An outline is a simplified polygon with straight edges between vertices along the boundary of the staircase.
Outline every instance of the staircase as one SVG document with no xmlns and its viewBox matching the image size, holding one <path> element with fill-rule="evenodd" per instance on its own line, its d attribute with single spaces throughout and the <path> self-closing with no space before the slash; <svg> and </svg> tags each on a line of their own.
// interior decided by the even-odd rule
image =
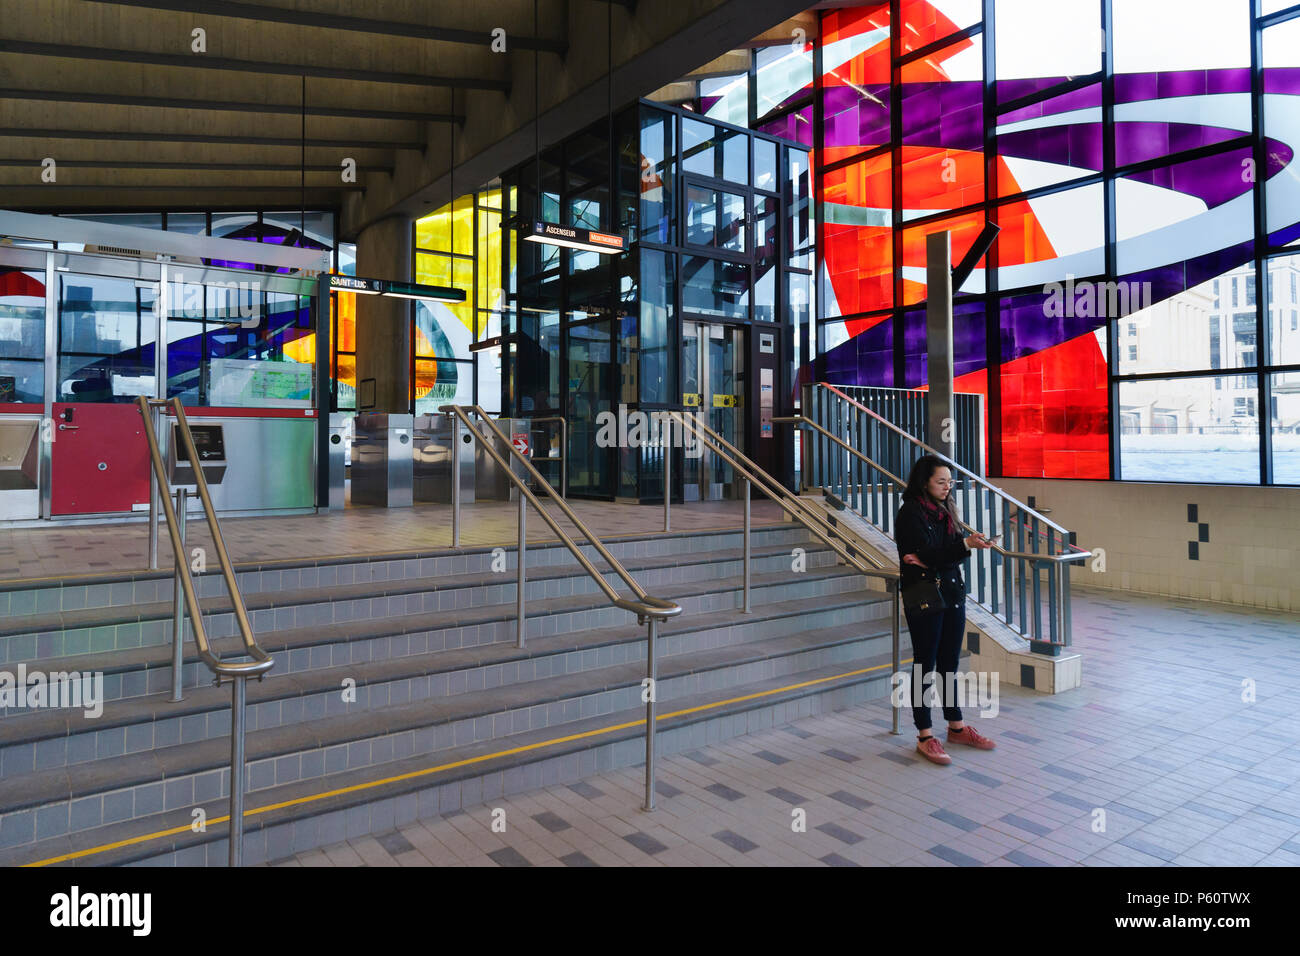
<svg viewBox="0 0 1300 956">
<path fill-rule="evenodd" d="M 955 481 L 952 493 L 966 531 L 1000 537 L 990 550 L 975 551 L 964 563 L 967 603 L 967 644 L 974 669 L 998 673 L 1003 681 L 1055 694 L 1081 683 L 1081 658 L 1071 651 L 1071 567 L 1091 556 L 1091 552 L 1075 546 L 1073 534 L 995 486 L 980 475 L 945 456 L 862 403 L 845 389 L 822 382 L 803 387 L 802 414 L 776 421 L 797 426 L 803 434 L 803 500 L 819 509 L 849 548 L 879 566 L 898 567 L 892 527 L 912 465 L 924 454 L 938 455 L 946 460 Z M 908 422 L 913 426 L 925 417 L 921 413 Z M 982 443 L 968 438 L 967 450 Z"/>
<path fill-rule="evenodd" d="M 276 660 L 265 680 L 249 684 L 244 862 L 271 860 L 525 790 L 644 762 L 646 631 L 629 612 L 613 607 L 559 543 L 528 549 L 526 647 L 515 646 L 515 555 L 486 548 L 236 567 L 257 640 Z M 0 708 L 0 866 L 35 863 L 224 865 L 227 855 L 231 712 L 229 690 L 217 687 L 187 639 L 182 702 L 171 702 L 172 573 L 154 572 L 0 584 L 0 671 L 103 673 L 103 714 L 87 719 L 81 710 Z M 658 626 L 658 752 L 676 752 L 889 694 L 891 599 L 796 524 L 755 527 L 750 613 L 741 612 L 742 536 L 739 530 L 609 538 L 605 545 L 650 592 L 681 603 L 683 614 Z M 239 635 L 218 573 L 196 578 L 214 648 L 239 654 Z M 803 549 L 807 570 L 793 571 L 795 549 Z"/>
</svg>

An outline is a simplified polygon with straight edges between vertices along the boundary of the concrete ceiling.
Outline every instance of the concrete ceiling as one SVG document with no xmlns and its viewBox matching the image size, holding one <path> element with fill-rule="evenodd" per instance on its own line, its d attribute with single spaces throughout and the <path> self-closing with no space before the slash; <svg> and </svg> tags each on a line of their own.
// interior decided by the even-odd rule
<svg viewBox="0 0 1300 956">
<path fill-rule="evenodd" d="M 0 22 L 0 207 L 34 211 L 173 208 L 338 208 L 343 239 L 391 215 L 420 216 L 448 199 L 454 146 L 454 192 L 467 192 L 533 153 L 536 91 L 540 100 L 543 147 L 607 113 L 607 16 L 612 17 L 615 103 L 628 103 L 718 58 L 811 5 L 809 0 L 539 0 L 536 30 L 533 0 L 366 0 L 5 0 Z M 493 52 L 493 30 L 504 29 L 506 52 Z M 356 163 L 355 182 L 344 181 L 346 160 Z M 541 82 L 534 88 L 534 55 Z"/>
</svg>

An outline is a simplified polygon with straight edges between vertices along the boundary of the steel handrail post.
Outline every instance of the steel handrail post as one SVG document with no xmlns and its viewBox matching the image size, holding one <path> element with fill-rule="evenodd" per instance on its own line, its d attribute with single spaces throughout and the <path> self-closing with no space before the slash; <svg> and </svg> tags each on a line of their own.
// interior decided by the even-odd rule
<svg viewBox="0 0 1300 956">
<path fill-rule="evenodd" d="M 158 529 L 162 478 L 151 469 L 149 487 L 148 534 L 148 566 L 150 570 L 158 569 Z M 147 411 L 142 412 L 152 423 L 155 436 L 161 431 L 159 413 L 155 402 L 147 402 Z"/>
<path fill-rule="evenodd" d="M 892 595 L 892 610 L 891 619 L 892 641 L 892 672 L 896 681 L 901 671 L 900 630 L 901 605 L 899 583 L 895 581 L 890 588 Z M 892 706 L 892 695 L 891 693 L 892 726 L 891 733 L 896 735 L 900 733 L 900 706 Z"/>
<path fill-rule="evenodd" d="M 743 544 L 743 613 L 750 613 L 751 565 L 751 481 L 745 477 L 744 482 L 744 521 Z"/>
<path fill-rule="evenodd" d="M 645 690 L 646 702 L 646 758 L 644 811 L 654 810 L 654 796 L 655 778 L 657 673 L 655 648 L 657 635 L 657 619 L 651 616 L 647 621 L 647 682 Z"/>
<path fill-rule="evenodd" d="M 526 574 L 526 521 L 527 499 L 520 493 L 518 501 L 518 542 L 517 593 L 517 647 L 522 649 L 525 645 L 525 596 Z"/>
<path fill-rule="evenodd" d="M 661 429 L 661 439 L 663 443 L 663 484 L 664 506 L 664 533 L 671 531 L 671 519 L 670 515 L 671 503 L 671 479 L 672 447 L 672 419 L 667 419 L 662 422 Z M 668 432 L 664 436 L 664 428 Z M 685 437 L 683 433 L 683 443 Z"/>
<path fill-rule="evenodd" d="M 232 680 L 232 717 L 231 740 L 232 750 L 231 773 L 229 841 L 229 867 L 236 868 L 242 866 L 243 809 L 244 795 L 245 747 L 246 676 L 236 675 Z"/>
<path fill-rule="evenodd" d="M 452 486 L 451 491 L 452 503 L 452 518 L 451 547 L 456 548 L 460 547 L 461 494 L 460 485 L 460 420 L 458 416 L 451 415 L 451 466 Z"/>
<path fill-rule="evenodd" d="M 177 500 L 176 504 L 178 527 L 178 535 L 182 548 L 181 552 L 174 556 L 174 580 L 173 637 L 172 660 L 172 702 L 183 701 L 182 682 L 184 626 L 183 597 L 184 588 L 180 580 L 185 571 L 179 566 L 186 561 L 185 542 L 186 504 L 187 494 L 184 486 L 176 489 Z"/>
</svg>

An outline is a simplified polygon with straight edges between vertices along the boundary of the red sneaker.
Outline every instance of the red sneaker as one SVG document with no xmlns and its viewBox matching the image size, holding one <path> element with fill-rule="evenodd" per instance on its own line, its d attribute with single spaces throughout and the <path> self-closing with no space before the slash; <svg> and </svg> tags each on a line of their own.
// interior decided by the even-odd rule
<svg viewBox="0 0 1300 956">
<path fill-rule="evenodd" d="M 942 745 L 936 737 L 932 736 L 923 739 L 919 739 L 916 750 L 924 757 L 934 763 L 941 765 L 947 765 L 951 763 L 951 759 L 944 750 Z"/>
<path fill-rule="evenodd" d="M 948 731 L 947 740 L 950 745 L 954 743 L 962 744 L 983 750 L 991 750 L 995 748 L 995 743 L 982 735 L 971 726 L 967 725 L 959 732 Z"/>
</svg>

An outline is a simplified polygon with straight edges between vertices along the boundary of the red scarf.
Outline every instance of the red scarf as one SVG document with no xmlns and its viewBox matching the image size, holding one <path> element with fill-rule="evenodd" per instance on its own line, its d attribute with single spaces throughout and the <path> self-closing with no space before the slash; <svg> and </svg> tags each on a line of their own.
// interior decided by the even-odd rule
<svg viewBox="0 0 1300 956">
<path fill-rule="evenodd" d="M 951 514 L 946 507 L 941 507 L 930 501 L 928 495 L 924 494 L 917 498 L 923 509 L 930 514 L 932 519 L 941 516 L 944 522 L 946 533 L 950 536 L 955 536 L 957 532 L 956 526 Z"/>
</svg>

